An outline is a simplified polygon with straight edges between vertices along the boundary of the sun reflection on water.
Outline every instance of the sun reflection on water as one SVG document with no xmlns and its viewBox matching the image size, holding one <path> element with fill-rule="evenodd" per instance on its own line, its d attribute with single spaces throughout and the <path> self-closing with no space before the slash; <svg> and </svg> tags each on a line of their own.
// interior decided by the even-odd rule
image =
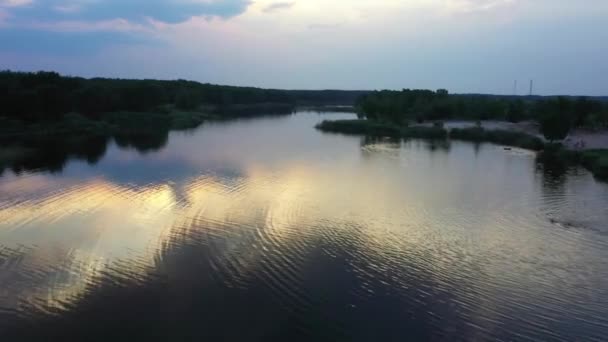
<svg viewBox="0 0 608 342">
<path fill-rule="evenodd" d="M 553 185 L 535 171 L 534 156 L 522 153 L 509 154 L 495 146 L 476 147 L 455 143 L 439 148 L 420 141 L 402 142 L 362 139 L 358 150 L 348 149 L 342 154 L 331 151 L 326 155 L 291 158 L 284 148 L 275 154 L 280 160 L 269 161 L 268 153 L 259 161 L 243 152 L 243 163 L 234 158 L 214 169 L 205 168 L 205 156 L 197 155 L 178 144 L 178 152 L 190 157 L 186 176 L 140 183 L 121 182 L 101 174 L 83 178 L 40 174 L 1 177 L 0 183 L 0 312 L 27 312 L 29 307 L 56 314 L 71 310 L 97 288 L 110 283 L 148 283 L 155 275 L 170 283 L 184 281 L 193 272 L 206 272 L 218 286 L 246 291 L 264 287 L 280 305 L 294 312 L 312 311 L 327 291 L 366 303 L 390 294 L 401 300 L 404 308 L 422 308 L 425 313 L 439 317 L 455 311 L 480 330 L 470 337 L 487 337 L 501 327 L 498 323 L 513 313 L 546 313 L 536 318 L 548 323 L 569 306 L 584 312 L 593 297 L 602 297 L 603 276 L 608 269 L 603 252 L 608 245 L 601 225 L 608 217 L 608 212 L 597 206 L 608 202 L 608 193 L 600 186 L 587 186 L 589 178 Z M 163 153 L 163 170 L 171 170 L 172 159 Z M 216 164 L 219 152 L 213 151 L 211 157 Z M 585 198 L 585 205 L 579 205 L 577 198 Z M 596 314 L 594 324 L 603 325 Z M 602 313 L 594 308 L 590 314 Z"/>
</svg>

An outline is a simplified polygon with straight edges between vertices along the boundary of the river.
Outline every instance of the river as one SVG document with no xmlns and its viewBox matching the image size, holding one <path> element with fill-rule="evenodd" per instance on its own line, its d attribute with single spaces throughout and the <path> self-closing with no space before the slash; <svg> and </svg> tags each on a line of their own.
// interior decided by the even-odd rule
<svg viewBox="0 0 608 342">
<path fill-rule="evenodd" d="M 16 172 L 6 169 L 0 177 L 0 338 L 7 341 L 32 340 L 170 341 L 193 340 L 276 341 L 531 340 L 600 341 L 608 337 L 608 185 L 598 182 L 585 169 L 562 169 L 538 163 L 534 153 L 485 143 L 405 141 L 326 134 L 313 129 L 323 119 L 349 118 L 352 114 L 300 112 L 290 115 L 207 123 L 191 132 L 173 132 L 156 144 L 141 146 L 113 141 L 93 149 L 94 155 L 68 156 L 51 167 L 36 165 Z"/>
</svg>

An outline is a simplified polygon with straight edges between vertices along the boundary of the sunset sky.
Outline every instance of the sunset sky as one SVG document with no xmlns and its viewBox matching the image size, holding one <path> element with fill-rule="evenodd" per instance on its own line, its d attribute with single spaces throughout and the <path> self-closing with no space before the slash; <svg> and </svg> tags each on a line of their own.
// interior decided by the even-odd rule
<svg viewBox="0 0 608 342">
<path fill-rule="evenodd" d="M 519 80 L 518 94 L 527 94 L 529 80 L 534 78 L 536 94 L 608 95 L 608 0 L 285 0 L 0 0 L 0 69 L 27 70 L 54 70 L 69 75 L 133 78 L 189 79 L 213 83 L 280 88 L 330 88 L 357 89 L 446 88 L 455 93 L 473 92 L 512 94 L 514 80 Z"/>
</svg>

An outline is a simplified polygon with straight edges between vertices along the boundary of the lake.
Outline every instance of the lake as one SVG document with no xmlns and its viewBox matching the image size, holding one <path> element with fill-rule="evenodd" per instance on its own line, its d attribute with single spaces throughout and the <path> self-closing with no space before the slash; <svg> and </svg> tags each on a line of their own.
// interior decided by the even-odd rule
<svg viewBox="0 0 608 342">
<path fill-rule="evenodd" d="M 46 165 L 44 160 L 1 173 L 0 180 L 0 338 L 6 341 L 32 340 L 169 341 L 192 340 L 277 341 L 530 340 L 599 341 L 608 337 L 608 185 L 597 181 L 583 168 L 567 168 L 539 163 L 534 153 L 485 143 L 406 141 L 326 134 L 313 129 L 323 119 L 351 118 L 353 114 L 300 112 L 290 115 L 207 123 L 193 131 L 175 132 L 151 142 L 103 141 L 82 153 L 57 157 Z"/>
</svg>

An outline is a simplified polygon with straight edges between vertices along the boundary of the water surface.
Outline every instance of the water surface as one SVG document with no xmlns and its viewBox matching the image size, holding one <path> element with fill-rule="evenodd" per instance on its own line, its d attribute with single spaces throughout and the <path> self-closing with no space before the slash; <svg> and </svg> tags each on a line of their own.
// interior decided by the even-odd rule
<svg viewBox="0 0 608 342">
<path fill-rule="evenodd" d="M 323 119 L 352 117 L 348 114 L 302 112 L 292 115 L 207 124 L 194 131 L 178 132 L 150 141 L 105 141 L 79 152 L 8 169 L 0 177 L 0 335 L 15 340 L 199 340 L 203 339 L 264 341 L 307 340 L 349 341 L 428 340 L 604 340 L 608 334 L 608 185 L 596 182 L 587 171 L 538 164 L 534 153 L 487 144 L 404 141 L 324 134 L 312 128 Z"/>
</svg>

